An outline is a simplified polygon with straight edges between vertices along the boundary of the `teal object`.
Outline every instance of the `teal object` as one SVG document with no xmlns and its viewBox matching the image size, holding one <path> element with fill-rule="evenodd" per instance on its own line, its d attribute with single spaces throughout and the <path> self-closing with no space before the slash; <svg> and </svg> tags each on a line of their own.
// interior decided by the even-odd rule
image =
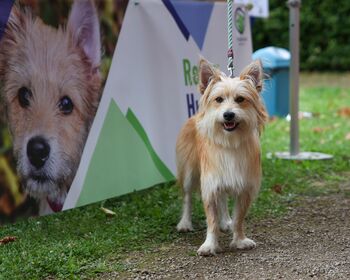
<svg viewBox="0 0 350 280">
<path fill-rule="evenodd" d="M 285 49 L 281 48 L 273 47 L 268 47 L 257 50 L 253 54 L 253 60 L 260 59 L 263 65 L 264 71 L 267 75 L 267 77 L 264 81 L 264 88 L 262 93 L 267 110 L 270 116 L 275 116 L 284 117 L 289 114 L 289 74 L 290 60 L 291 56 L 289 51 Z"/>
</svg>

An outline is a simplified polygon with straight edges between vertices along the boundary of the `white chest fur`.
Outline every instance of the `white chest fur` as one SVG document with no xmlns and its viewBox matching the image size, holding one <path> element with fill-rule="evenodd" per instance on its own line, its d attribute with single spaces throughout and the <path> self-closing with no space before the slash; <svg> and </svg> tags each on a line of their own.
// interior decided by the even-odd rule
<svg viewBox="0 0 350 280">
<path fill-rule="evenodd" d="M 218 148 L 208 151 L 208 157 L 212 168 L 201 174 L 201 186 L 203 192 L 211 192 L 224 191 L 235 194 L 238 194 L 246 188 L 258 188 L 261 180 L 260 171 L 259 155 L 259 147 L 253 148 L 253 146 L 247 143 L 242 145 L 238 148 Z"/>
</svg>

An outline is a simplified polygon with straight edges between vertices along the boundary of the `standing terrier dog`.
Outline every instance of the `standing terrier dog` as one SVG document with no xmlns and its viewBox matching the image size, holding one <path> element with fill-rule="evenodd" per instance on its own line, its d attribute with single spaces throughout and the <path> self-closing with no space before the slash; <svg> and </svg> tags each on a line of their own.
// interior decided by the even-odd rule
<svg viewBox="0 0 350 280">
<path fill-rule="evenodd" d="M 193 117 L 189 119 L 181 131 L 176 145 L 178 176 L 178 181 L 183 190 L 184 196 L 183 215 L 176 229 L 181 232 L 192 230 L 191 213 L 191 196 L 194 188 L 199 185 L 207 220 L 207 235 L 205 241 L 198 250 L 199 255 L 213 255 L 220 251 L 218 240 L 219 230 L 225 231 L 233 229 L 233 237 L 231 247 L 242 249 L 250 249 L 255 247 L 255 242 L 244 235 L 243 222 L 249 207 L 260 186 L 261 180 L 260 147 L 259 136 L 268 117 L 260 95 L 262 87 L 263 73 L 260 61 L 254 62 L 241 72 L 240 77 L 230 78 L 209 64 L 206 60 L 202 59 L 200 63 L 200 84 L 199 89 L 202 94 L 198 113 Z M 233 223 L 228 212 L 227 201 L 227 194 L 236 198 Z"/>
<path fill-rule="evenodd" d="M 39 214 L 45 214 L 61 210 L 67 193 L 77 170 L 84 145 L 100 99 L 100 39 L 99 24 L 96 10 L 92 0 L 75 0 L 68 21 L 67 27 L 60 27 L 56 29 L 46 25 L 38 18 L 33 16 L 28 9 L 21 10 L 17 5 L 13 7 L 4 35 L 0 43 L 0 76 L 3 81 L 3 92 L 9 128 L 13 137 L 14 154 L 17 160 L 17 168 L 19 177 L 26 192 L 39 201 Z"/>
</svg>

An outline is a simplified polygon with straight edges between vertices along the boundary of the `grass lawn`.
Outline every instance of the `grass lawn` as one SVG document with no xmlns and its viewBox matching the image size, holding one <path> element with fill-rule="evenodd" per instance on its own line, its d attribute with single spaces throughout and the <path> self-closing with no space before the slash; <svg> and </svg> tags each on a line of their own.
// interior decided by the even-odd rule
<svg viewBox="0 0 350 280">
<path fill-rule="evenodd" d="M 128 266 L 125 260 L 129 254 L 136 250 L 145 251 L 182 237 L 174 231 L 182 208 L 178 189 L 169 183 L 144 191 L 109 200 L 103 206 L 118 213 L 113 217 L 107 217 L 100 209 L 101 203 L 95 204 L 50 216 L 19 221 L 12 225 L 6 225 L 1 228 L 0 236 L 17 236 L 17 241 L 0 246 L 0 279 L 80 279 L 98 277 L 99 273 L 126 270 Z M 264 176 L 261 191 L 249 214 L 250 221 L 267 216 L 279 215 L 288 210 L 289 203 L 302 195 L 313 196 L 336 192 L 340 183 L 350 178 L 350 88 L 334 86 L 328 87 L 326 82 L 320 86 L 316 80 L 301 89 L 300 110 L 315 113 L 313 118 L 300 120 L 300 142 L 302 151 L 317 151 L 334 155 L 334 159 L 327 161 L 304 162 L 286 161 L 266 158 L 266 153 L 287 150 L 289 146 L 289 123 L 283 119 L 272 120 L 267 126 L 262 138 Z M 196 229 L 203 229 L 205 225 L 204 213 L 197 197 L 194 212 L 194 225 Z M 303 76 L 301 81 L 308 81 L 308 76 Z"/>
</svg>

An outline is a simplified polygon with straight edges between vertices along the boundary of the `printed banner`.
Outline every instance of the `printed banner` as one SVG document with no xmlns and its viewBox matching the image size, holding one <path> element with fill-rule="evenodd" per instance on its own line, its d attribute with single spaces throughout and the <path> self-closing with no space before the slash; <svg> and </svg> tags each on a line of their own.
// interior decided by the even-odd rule
<svg viewBox="0 0 350 280">
<path fill-rule="evenodd" d="M 196 113 L 198 106 L 198 62 L 201 55 L 215 64 L 223 71 L 227 72 L 227 24 L 225 3 L 159 0 L 119 1 L 94 1 L 77 0 L 39 1 L 22 0 L 12 8 L 0 45 L 0 116 L 0 222 L 12 221 L 19 217 L 47 214 L 84 205 L 155 185 L 175 178 L 175 144 L 178 132 L 186 119 Z M 252 51 L 249 18 L 243 6 L 234 5 L 234 30 L 235 68 L 236 74 L 250 62 Z"/>
<path fill-rule="evenodd" d="M 253 17 L 257 17 L 266 18 L 269 16 L 269 1 L 267 0 L 235 0 L 235 3 L 240 4 L 251 5 L 252 7 L 253 8 L 249 11 L 249 15 Z"/>
<path fill-rule="evenodd" d="M 226 3 L 203 3 L 187 1 L 166 1 L 148 0 L 129 3 L 100 106 L 87 143 L 78 172 L 65 204 L 65 209 L 90 203 L 92 197 L 99 200 L 148 187 L 175 178 L 176 173 L 175 162 L 175 144 L 178 133 L 187 118 L 195 114 L 198 108 L 199 93 L 197 93 L 198 77 L 198 62 L 201 55 L 219 66 L 221 70 L 227 72 L 227 34 Z M 234 15 L 235 27 L 233 32 L 235 55 L 235 73 L 237 74 L 251 61 L 252 49 L 249 20 L 243 6 L 234 5 Z"/>
<path fill-rule="evenodd" d="M 2 0 L 0 4 L 0 85 L 0 223 L 14 221 L 18 218 L 51 213 L 61 211 L 80 162 L 82 152 L 102 94 L 128 1 L 95 1 L 90 0 L 22 1 Z"/>
</svg>

